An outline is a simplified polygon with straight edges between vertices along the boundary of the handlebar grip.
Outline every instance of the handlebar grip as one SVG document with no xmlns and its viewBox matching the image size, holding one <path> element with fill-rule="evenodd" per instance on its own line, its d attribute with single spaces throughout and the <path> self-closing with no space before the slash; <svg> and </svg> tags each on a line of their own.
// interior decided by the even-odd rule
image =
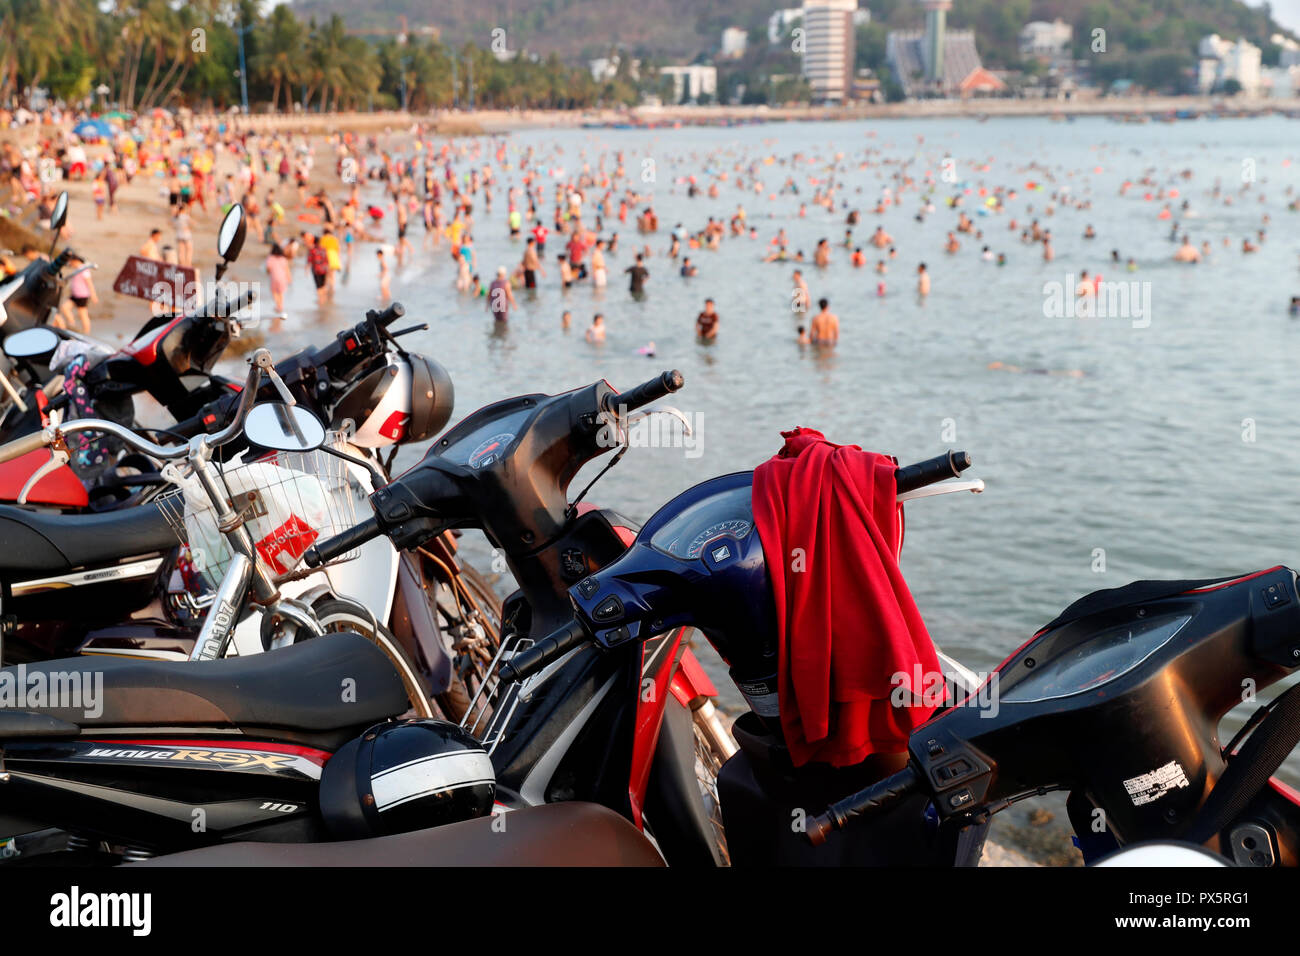
<svg viewBox="0 0 1300 956">
<path fill-rule="evenodd" d="M 255 290 L 250 289 L 243 292 L 237 300 L 232 304 L 228 304 L 226 308 L 226 315 L 231 316 L 243 310 L 255 302 L 257 297 Z"/>
<path fill-rule="evenodd" d="M 315 568 L 327 563 L 382 534 L 377 518 L 372 517 L 307 550 L 304 555 L 306 566 Z"/>
<path fill-rule="evenodd" d="M 589 640 L 580 621 L 574 620 L 539 641 L 524 651 L 515 655 L 502 665 L 499 672 L 500 680 L 506 683 L 514 683 L 525 679 L 561 657 L 571 649 Z"/>
<path fill-rule="evenodd" d="M 7 462 L 23 456 L 39 449 L 46 447 L 50 444 L 50 439 L 44 429 L 0 445 L 0 463 Z"/>
<path fill-rule="evenodd" d="M 950 451 L 946 454 L 921 462 L 896 469 L 895 475 L 898 494 L 904 493 L 956 476 L 971 466 L 971 458 L 967 452 Z"/>
<path fill-rule="evenodd" d="M 813 846 L 823 846 L 832 831 L 842 829 L 855 819 L 884 811 L 916 791 L 922 783 L 922 778 L 910 763 L 900 771 L 834 804 L 824 813 L 808 821 L 805 835 Z"/>
<path fill-rule="evenodd" d="M 607 411 L 611 411 L 620 406 L 627 411 L 632 411 L 677 391 L 684 386 L 684 378 L 681 372 L 675 369 L 663 372 L 660 376 L 639 385 L 627 392 L 607 395 L 605 402 Z"/>
<path fill-rule="evenodd" d="M 406 311 L 403 305 L 398 302 L 394 302 L 382 312 L 371 311 L 367 313 L 367 318 L 378 322 L 381 326 L 386 327 L 396 320 L 404 316 Z"/>
</svg>

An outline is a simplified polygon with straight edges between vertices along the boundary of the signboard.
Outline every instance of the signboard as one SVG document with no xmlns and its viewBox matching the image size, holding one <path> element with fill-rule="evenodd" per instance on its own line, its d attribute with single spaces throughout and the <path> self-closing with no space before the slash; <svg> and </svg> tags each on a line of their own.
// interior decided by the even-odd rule
<svg viewBox="0 0 1300 956">
<path fill-rule="evenodd" d="M 197 273 L 194 268 L 176 265 L 132 254 L 127 260 L 114 282 L 114 291 L 122 294 L 140 298 L 172 307 L 178 302 L 182 303 L 191 298 L 197 293 Z"/>
</svg>

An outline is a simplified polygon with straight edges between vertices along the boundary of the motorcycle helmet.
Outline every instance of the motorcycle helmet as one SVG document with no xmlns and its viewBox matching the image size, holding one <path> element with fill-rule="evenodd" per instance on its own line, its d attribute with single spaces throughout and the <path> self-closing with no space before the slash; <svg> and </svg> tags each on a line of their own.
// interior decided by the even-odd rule
<svg viewBox="0 0 1300 956">
<path fill-rule="evenodd" d="M 431 437 L 443 428 L 450 419 L 454 405 L 454 390 L 449 375 L 439 364 L 421 355 L 410 353 L 403 355 L 388 354 L 385 362 L 362 376 L 347 390 L 336 406 L 334 420 L 351 419 L 356 427 L 353 443 L 359 447 L 380 448 L 399 442 L 419 442 Z"/>
<path fill-rule="evenodd" d="M 496 787 L 494 767 L 479 741 L 455 724 L 434 718 L 380 723 L 343 746 L 326 764 L 320 782 L 320 810 L 329 830 L 337 839 L 359 839 L 411 831 L 485 816 L 492 811 Z"/>
</svg>

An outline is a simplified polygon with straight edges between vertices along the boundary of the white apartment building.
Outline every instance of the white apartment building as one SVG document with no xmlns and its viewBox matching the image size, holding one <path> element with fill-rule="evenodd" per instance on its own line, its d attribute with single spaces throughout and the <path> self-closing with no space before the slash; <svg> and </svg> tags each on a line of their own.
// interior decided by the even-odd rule
<svg viewBox="0 0 1300 956">
<path fill-rule="evenodd" d="M 725 58 L 740 58 L 746 53 L 748 39 L 748 32 L 740 27 L 729 27 L 722 31 L 721 44 L 721 55 Z"/>
<path fill-rule="evenodd" d="M 674 83 L 673 102 L 681 102 L 685 93 L 688 100 L 697 100 L 704 96 L 716 97 L 717 83 L 717 68 L 711 65 L 692 65 L 688 66 L 668 66 L 661 68 L 660 74 L 672 78 Z"/>
<path fill-rule="evenodd" d="M 1254 96 L 1260 92 L 1262 84 L 1261 62 L 1263 53 L 1260 48 L 1241 38 L 1235 43 L 1223 39 L 1215 33 L 1203 38 L 1198 47 L 1200 58 L 1198 65 L 1198 88 L 1203 94 L 1220 88 L 1229 80 L 1236 80 L 1245 95 Z"/>
<path fill-rule="evenodd" d="M 1020 55 L 1059 59 L 1067 53 L 1073 38 L 1073 27 L 1059 18 L 1052 22 L 1040 21 L 1030 22 L 1023 27 L 1018 36 L 1018 46 Z"/>
<path fill-rule="evenodd" d="M 857 10 L 857 0 L 804 0 L 802 9 L 803 13 L 804 43 L 802 72 L 811 87 L 814 101 L 823 102 L 843 102 L 850 96 L 852 88 L 855 46 L 854 16 Z"/>
</svg>

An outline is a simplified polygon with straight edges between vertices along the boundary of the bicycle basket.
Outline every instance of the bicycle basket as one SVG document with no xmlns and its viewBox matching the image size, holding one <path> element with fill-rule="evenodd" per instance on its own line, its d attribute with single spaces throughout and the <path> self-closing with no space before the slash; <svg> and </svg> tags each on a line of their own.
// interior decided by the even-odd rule
<svg viewBox="0 0 1300 956">
<path fill-rule="evenodd" d="M 242 519 L 258 554 L 278 582 L 315 573 L 300 562 L 304 554 L 315 543 L 338 534 L 356 524 L 357 504 L 367 496 L 349 463 L 321 449 L 308 452 L 278 452 L 254 461 L 240 461 L 213 468 L 219 471 L 231 507 Z M 188 549 L 190 565 L 209 588 L 216 588 L 230 563 L 231 552 L 217 525 L 217 512 L 196 477 L 178 476 L 178 488 L 159 498 L 159 504 L 174 532 Z M 341 434 L 333 433 L 326 440 L 337 449 L 347 444 Z M 334 564 L 355 558 L 359 552 L 357 548 L 336 558 Z"/>
</svg>

